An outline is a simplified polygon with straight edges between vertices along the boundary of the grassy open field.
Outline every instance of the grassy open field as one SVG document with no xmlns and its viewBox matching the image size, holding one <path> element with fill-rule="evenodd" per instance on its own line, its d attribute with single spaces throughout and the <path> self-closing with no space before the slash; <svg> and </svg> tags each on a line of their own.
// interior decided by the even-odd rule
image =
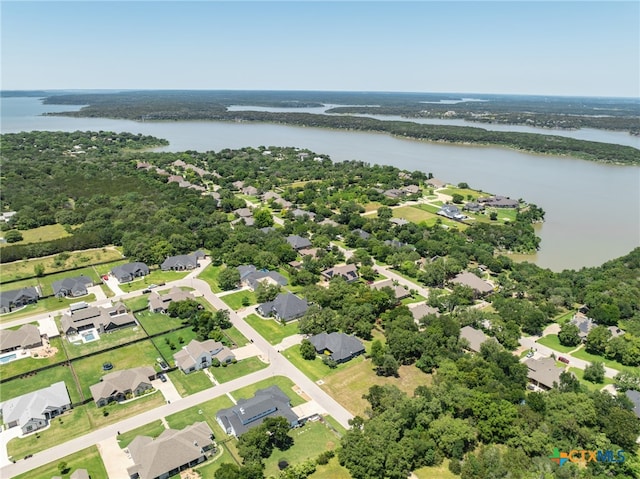
<svg viewBox="0 0 640 479">
<path fill-rule="evenodd" d="M 181 370 L 175 370 L 168 373 L 168 375 L 181 397 L 191 395 L 209 388 L 213 387 L 213 384 L 203 371 L 196 371 L 186 375 Z"/>
<path fill-rule="evenodd" d="M 135 315 L 138 321 L 149 335 L 165 332 L 174 329 L 179 328 L 184 325 L 184 321 L 179 318 L 172 318 L 167 315 L 159 313 L 152 313 L 147 310 L 147 311 L 136 313 Z"/>
<path fill-rule="evenodd" d="M 95 249 L 78 251 L 68 253 L 69 257 L 64 261 L 55 261 L 59 255 L 54 255 L 42 258 L 38 258 L 2 264 L 2 277 L 1 281 L 5 282 L 34 276 L 34 267 L 38 264 L 43 265 L 45 269 L 44 273 L 47 274 L 63 271 L 69 268 L 101 262 L 121 260 L 123 255 L 116 249 L 112 247 L 107 247 Z"/>
<path fill-rule="evenodd" d="M 225 367 L 220 366 L 210 368 L 211 373 L 219 383 L 227 382 L 232 380 L 266 368 L 269 365 L 261 361 L 256 357 L 251 357 L 239 361 L 235 364 L 231 364 Z"/>
<path fill-rule="evenodd" d="M 218 279 L 219 275 L 222 270 L 226 269 L 226 266 L 216 266 L 210 263 L 200 274 L 197 278 L 204 280 L 208 284 L 211 289 L 212 293 L 218 293 L 222 291 L 218 283 Z"/>
<path fill-rule="evenodd" d="M 383 204 L 379 202 L 370 202 L 364 205 L 363 205 L 365 209 L 365 212 L 377 211 Z"/>
<path fill-rule="evenodd" d="M 173 365 L 174 363 L 173 355 L 178 352 L 192 340 L 196 339 L 197 335 L 190 326 L 173 332 L 165 334 L 157 337 L 152 340 L 157 349 L 160 351 L 162 356 L 169 365 Z"/>
<path fill-rule="evenodd" d="M 339 464 L 338 458 L 335 457 L 331 459 L 327 465 L 321 465 L 317 466 L 316 471 L 308 477 L 310 479 L 351 479 L 352 477 L 347 469 Z"/>
<path fill-rule="evenodd" d="M 136 280 L 128 283 L 120 284 L 122 291 L 126 293 L 133 291 L 136 291 L 144 289 L 153 284 L 159 285 L 165 283 L 182 279 L 190 273 L 190 271 L 163 271 L 159 269 L 150 270 L 150 274 Z"/>
<path fill-rule="evenodd" d="M 16 477 L 13 479 L 50 479 L 54 476 L 60 476 L 64 479 L 68 479 L 73 472 L 77 469 L 86 469 L 89 475 L 93 479 L 108 479 L 106 470 L 101 458 L 100 453 L 96 446 L 92 446 L 85 449 L 64 457 Z M 66 462 L 68 466 L 68 470 L 62 475 L 58 469 L 58 464 L 62 461 Z"/>
<path fill-rule="evenodd" d="M 75 343 L 66 342 L 65 347 L 69 358 L 78 358 L 94 352 L 101 351 L 115 346 L 122 345 L 147 336 L 140 326 L 128 327 L 117 330 L 110 333 L 101 334 L 100 339 L 86 343 L 79 342 Z"/>
<path fill-rule="evenodd" d="M 298 323 L 294 321 L 283 325 L 273 319 L 264 319 L 255 314 L 251 314 L 244 319 L 250 325 L 263 337 L 272 344 L 277 344 L 287 337 L 298 333 Z"/>
<path fill-rule="evenodd" d="M 13 243 L 17 245 L 50 241 L 70 236 L 72 235 L 66 231 L 62 225 L 58 224 L 53 224 L 39 227 L 27 230 L 19 230 L 23 237 L 23 240 Z"/>
<path fill-rule="evenodd" d="M 365 412 L 369 404 L 362 396 L 367 393 L 372 385 L 395 385 L 411 397 L 416 387 L 422 385 L 429 385 L 431 381 L 431 376 L 422 372 L 414 366 L 401 366 L 399 370 L 399 378 L 377 376 L 372 368 L 371 361 L 365 360 L 354 364 L 325 378 L 322 387 L 351 413 L 365 417 Z"/>
<path fill-rule="evenodd" d="M 269 458 L 264 461 L 265 467 L 264 473 L 266 477 L 276 476 L 278 472 L 278 462 L 282 459 L 286 460 L 290 465 L 300 464 L 308 459 L 313 459 L 326 450 L 334 450 L 341 440 L 338 436 L 321 422 L 308 422 L 303 426 L 289 431 L 289 436 L 293 438 L 294 442 L 292 447 L 287 450 L 282 451 L 275 449 Z"/>
<path fill-rule="evenodd" d="M 393 209 L 394 217 L 399 217 L 414 223 L 424 222 L 428 226 L 433 226 L 439 218 L 443 224 L 451 227 L 455 227 L 461 230 L 467 227 L 465 224 L 445 218 L 436 214 L 439 208 L 437 207 L 425 204 L 421 204 L 414 206 L 405 206 Z"/>
<path fill-rule="evenodd" d="M 99 382 L 101 377 L 110 372 L 142 366 L 156 366 L 156 358 L 160 355 L 149 340 L 122 347 L 108 352 L 85 358 L 73 362 L 73 367 L 79 380 L 85 397 L 91 397 L 89 387 Z M 113 366 L 112 371 L 104 371 L 101 366 L 106 362 L 110 362 Z"/>
<path fill-rule="evenodd" d="M 293 390 L 294 384 L 289 378 L 282 376 L 274 376 L 274 377 L 266 379 L 232 392 L 232 396 L 237 400 L 244 397 L 245 399 L 253 397 L 257 390 L 276 385 L 288 396 L 291 401 L 292 406 L 297 406 L 307 401 Z"/>
<path fill-rule="evenodd" d="M 470 195 L 475 201 L 478 197 L 489 196 L 489 194 L 479 191 L 467 188 L 448 187 L 437 192 L 447 195 L 452 196 L 455 194 L 459 194 L 463 196 L 466 201 Z"/>
<path fill-rule="evenodd" d="M 221 409 L 232 407 L 233 403 L 228 396 L 224 395 L 171 415 L 165 418 L 167 422 L 172 429 L 181 429 L 196 422 L 205 421 L 209 424 L 214 433 L 216 440 L 220 440 L 226 438 L 227 436 L 215 419 L 216 413 Z"/>
<path fill-rule="evenodd" d="M 247 305 L 253 305 L 257 304 L 256 294 L 252 291 L 245 290 L 225 295 L 219 298 L 232 309 L 237 311 L 245 307 L 243 304 L 243 299 L 247 297 L 248 303 Z"/>
<path fill-rule="evenodd" d="M 572 351 L 579 346 L 564 346 L 560 343 L 557 335 L 550 334 L 550 335 L 545 336 L 536 341 L 538 343 L 560 352 L 565 353 Z"/>
<path fill-rule="evenodd" d="M 0 377 L 7 378 L 26 373 L 39 368 L 62 361 L 66 359 L 64 352 L 61 345 L 61 339 L 57 337 L 50 340 L 51 349 L 56 349 L 57 351 L 54 355 L 46 358 L 42 357 L 27 357 L 13 361 L 0 365 Z"/>
<path fill-rule="evenodd" d="M 323 363 L 321 357 L 317 356 L 314 360 L 306 360 L 301 357 L 299 344 L 285 350 L 283 353 L 286 358 L 308 377 L 314 381 L 314 382 L 341 371 L 348 368 L 352 367 L 356 364 L 364 361 L 364 357 L 362 355 L 348 362 L 340 364 L 335 369 L 331 369 Z"/>
<path fill-rule="evenodd" d="M 158 437 L 165 429 L 165 428 L 161 421 L 159 420 L 153 422 L 124 433 L 117 436 L 117 440 L 119 445 L 122 449 L 126 448 L 133 440 L 137 436 L 141 435 L 148 436 L 154 438 Z"/>
<path fill-rule="evenodd" d="M 66 385 L 72 402 L 78 402 L 80 399 L 80 395 L 77 389 L 70 367 L 62 365 L 59 365 L 39 373 L 34 373 L 26 377 L 12 380 L 3 384 L 0 388 L 0 402 L 35 391 L 42 389 L 60 381 L 64 381 Z"/>
<path fill-rule="evenodd" d="M 446 458 L 440 466 L 423 467 L 412 472 L 418 479 L 456 479 L 460 476 L 458 476 L 449 471 L 448 466 L 449 462 Z"/>
</svg>

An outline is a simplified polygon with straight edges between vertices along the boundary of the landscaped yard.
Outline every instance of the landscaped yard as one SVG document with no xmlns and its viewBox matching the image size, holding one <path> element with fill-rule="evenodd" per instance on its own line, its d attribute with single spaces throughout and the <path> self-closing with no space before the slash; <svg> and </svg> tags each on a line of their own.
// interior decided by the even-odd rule
<svg viewBox="0 0 640 479">
<path fill-rule="evenodd" d="M 166 417 L 166 421 L 172 429 L 181 429 L 196 422 L 206 421 L 214 432 L 214 436 L 218 441 L 227 437 L 226 433 L 222 429 L 217 422 L 215 418 L 216 413 L 221 409 L 232 407 L 233 403 L 226 394 L 182 411 Z"/>
<path fill-rule="evenodd" d="M 538 343 L 560 352 L 565 353 L 575 350 L 579 346 L 564 346 L 560 343 L 557 335 L 550 334 L 550 335 L 545 336 L 536 341 Z"/>
<path fill-rule="evenodd" d="M 222 291 L 218 283 L 218 279 L 219 275 L 222 270 L 226 269 L 226 266 L 221 265 L 217 266 L 210 264 L 199 274 L 198 278 L 204 280 L 208 284 L 210 288 L 213 293 L 218 293 Z"/>
<path fill-rule="evenodd" d="M 442 464 L 438 466 L 424 467 L 413 471 L 414 475 L 419 479 L 457 479 L 460 477 L 450 472 L 448 468 L 449 460 L 445 459 Z"/>
<path fill-rule="evenodd" d="M 142 366 L 156 366 L 156 358 L 160 355 L 151 342 L 148 340 L 125 346 L 108 352 L 86 358 L 80 359 L 72 363 L 74 369 L 79 380 L 85 397 L 87 398 L 91 397 L 89 387 L 94 384 L 100 381 L 101 377 L 110 372 Z M 109 371 L 103 371 L 102 366 L 105 362 L 109 362 L 113 365 L 113 369 Z"/>
<path fill-rule="evenodd" d="M 124 433 L 117 436 L 117 440 L 119 445 L 122 449 L 126 448 L 136 437 L 140 435 L 147 436 L 154 438 L 158 437 L 166 429 L 160 420 L 158 420 L 153 422 Z"/>
<path fill-rule="evenodd" d="M 245 336 L 237 329 L 234 327 L 222 330 L 223 333 L 230 341 L 232 343 L 239 347 L 245 346 L 249 342 Z"/>
<path fill-rule="evenodd" d="M 569 370 L 571 372 L 580 380 L 581 384 L 587 387 L 591 391 L 596 391 L 601 390 L 605 386 L 609 384 L 614 384 L 614 380 L 610 378 L 605 377 L 603 383 L 593 383 L 584 379 L 584 370 L 580 369 L 581 368 L 570 367 Z"/>
<path fill-rule="evenodd" d="M 131 311 L 139 311 L 144 310 L 149 311 L 148 304 L 148 295 L 144 295 L 133 298 L 124 300 L 123 302 L 127 308 Z"/>
<path fill-rule="evenodd" d="M 340 364 L 337 368 L 333 369 L 330 368 L 323 363 L 321 357 L 317 356 L 314 360 L 306 360 L 302 358 L 299 351 L 300 347 L 298 344 L 289 348 L 283 352 L 284 356 L 296 366 L 301 371 L 314 382 L 320 379 L 324 379 L 330 375 L 351 367 L 355 364 L 364 361 L 364 357 L 362 355 L 347 362 Z"/>
<path fill-rule="evenodd" d="M 7 378 L 21 374 L 52 364 L 63 361 L 66 359 L 61 346 L 61 339 L 58 337 L 50 339 L 50 343 L 51 347 L 57 349 L 58 352 L 54 355 L 47 358 L 39 357 L 28 357 L 0 365 L 0 377 Z"/>
<path fill-rule="evenodd" d="M 22 378 L 18 378 L 2 384 L 0 388 L 0 402 L 35 391 L 42 389 L 60 381 L 64 381 L 67 387 L 71 401 L 77 403 L 80 399 L 80 395 L 78 391 L 71 371 L 69 366 L 61 365 L 46 370 L 39 373 L 34 373 Z"/>
<path fill-rule="evenodd" d="M 100 279 L 92 267 L 88 267 L 70 271 L 65 271 L 58 273 L 50 274 L 43 277 L 39 278 L 42 294 L 44 296 L 48 296 L 53 294 L 53 290 L 52 286 L 54 282 L 67 278 L 77 277 L 83 275 L 92 279 L 95 284 L 101 283 Z M 74 298 L 72 302 L 87 301 L 84 297 Z"/>
<path fill-rule="evenodd" d="M 429 227 L 435 224 L 437 219 L 440 219 L 444 225 L 457 228 L 461 230 L 467 229 L 467 225 L 444 217 L 436 214 L 440 209 L 440 207 L 427 204 L 421 204 L 405 208 L 418 209 L 432 214 L 426 222 Z"/>
<path fill-rule="evenodd" d="M 290 430 L 288 435 L 294 439 L 293 446 L 287 450 L 283 451 L 275 449 L 269 458 L 265 459 L 265 468 L 264 472 L 266 477 L 276 476 L 278 472 L 278 462 L 282 459 L 286 460 L 290 465 L 299 464 L 309 459 L 314 459 L 323 451 L 335 449 L 340 442 L 340 438 L 332 431 L 320 422 L 307 422 L 304 426 Z"/>
<path fill-rule="evenodd" d="M 411 304 L 423 301 L 424 301 L 428 298 L 426 298 L 417 293 L 414 293 L 413 296 L 408 297 L 400 301 L 404 305 L 406 305 Z"/>
<path fill-rule="evenodd" d="M 85 449 L 59 459 L 48 464 L 32 470 L 16 477 L 13 479 L 49 479 L 55 476 L 60 476 L 64 479 L 68 479 L 70 475 L 77 469 L 86 469 L 91 479 L 109 479 L 99 451 L 96 446 L 92 446 Z M 67 463 L 68 469 L 65 473 L 61 475 L 57 465 L 62 461 Z"/>
<path fill-rule="evenodd" d="M 261 361 L 256 357 L 250 357 L 224 367 L 222 366 L 210 368 L 210 371 L 219 383 L 227 382 L 232 380 L 266 368 L 269 365 Z"/>
<path fill-rule="evenodd" d="M 78 358 L 94 352 L 101 351 L 115 346 L 122 345 L 147 336 L 144 331 L 140 326 L 123 328 L 109 333 L 100 334 L 99 340 L 92 341 L 87 343 L 83 343 L 79 340 L 78 342 L 74 343 L 65 342 L 65 347 L 69 358 Z"/>
<path fill-rule="evenodd" d="M 365 212 L 377 211 L 383 204 L 379 202 L 370 202 L 364 205 L 363 205 L 365 209 Z"/>
<path fill-rule="evenodd" d="M 282 391 L 288 396 L 291 402 L 292 406 L 297 406 L 307 401 L 304 399 L 293 390 L 294 384 L 289 378 L 282 376 L 276 376 L 271 378 L 266 379 L 232 392 L 232 396 L 237 400 L 241 398 L 247 399 L 253 397 L 256 391 L 262 389 L 275 385 L 279 386 Z"/>
<path fill-rule="evenodd" d="M 365 417 L 365 411 L 371 406 L 362 396 L 368 393 L 370 387 L 374 385 L 395 385 L 411 397 L 416 387 L 422 385 L 430 385 L 432 380 L 430 375 L 424 373 L 414 366 L 401 366 L 399 370 L 399 378 L 377 376 L 370 361 L 366 360 L 356 363 L 325 378 L 322 387 L 351 413 Z"/>
<path fill-rule="evenodd" d="M 134 314 L 149 336 L 183 327 L 185 324 L 184 320 L 177 318 L 172 318 L 167 315 L 159 313 L 152 313 L 148 311 L 145 311 Z"/>
<path fill-rule="evenodd" d="M 273 319 L 264 319 L 255 314 L 251 314 L 245 318 L 245 321 L 259 333 L 263 337 L 272 344 L 277 344 L 287 337 L 298 333 L 298 323 L 294 321 L 283 325 Z"/>
<path fill-rule="evenodd" d="M 174 363 L 173 355 L 178 352 L 192 340 L 196 339 L 197 335 L 190 326 L 182 329 L 156 337 L 152 340 L 156 347 L 161 352 L 162 356 L 169 365 L 173 365 Z"/>
<path fill-rule="evenodd" d="M 230 308 L 236 311 L 241 309 L 247 306 L 257 304 L 256 294 L 252 291 L 247 290 L 243 290 L 238 292 L 225 295 L 220 297 Z M 247 305 L 243 304 L 243 301 L 246 297 Z"/>
<path fill-rule="evenodd" d="M 94 402 L 89 403 L 83 407 L 85 408 L 93 430 L 137 415 L 163 405 L 166 404 L 163 394 L 159 390 L 155 390 L 140 396 L 134 400 L 121 404 L 113 402 L 106 406 L 102 407 L 97 407 Z M 109 415 L 104 416 L 105 409 Z"/>
<path fill-rule="evenodd" d="M 203 371 L 195 371 L 187 375 L 180 370 L 175 370 L 168 373 L 167 374 L 181 397 L 191 395 L 209 388 L 213 387 L 213 384 Z"/>
<path fill-rule="evenodd" d="M 352 477 L 347 469 L 339 464 L 338 458 L 334 456 L 327 465 L 321 465 L 317 466 L 316 471 L 308 477 L 310 479 L 352 479 Z"/>
<path fill-rule="evenodd" d="M 467 188 L 462 189 L 462 188 L 448 187 L 437 192 L 447 195 L 452 196 L 455 194 L 459 194 L 463 196 L 465 200 L 468 200 L 468 196 L 471 196 L 474 200 L 480 197 L 485 196 L 489 196 L 489 194 Z"/>
<path fill-rule="evenodd" d="M 587 361 L 592 362 L 603 362 L 605 366 L 613 369 L 620 370 L 620 371 L 624 370 L 632 372 L 637 372 L 637 368 L 629 366 L 625 366 L 620 363 L 616 361 L 607 359 L 603 357 L 592 354 L 586 352 L 584 348 L 581 349 L 572 354 L 573 357 Z"/>
<path fill-rule="evenodd" d="M 122 259 L 108 263 L 96 265 L 95 264 L 94 269 L 99 276 L 109 275 L 111 271 L 114 267 L 121 265 L 130 263 L 131 261 L 127 259 Z"/>
<path fill-rule="evenodd" d="M 147 288 L 150 285 L 154 284 L 158 285 L 177 280 L 182 279 L 188 275 L 191 271 L 163 271 L 159 269 L 150 270 L 150 274 L 136 280 L 128 283 L 120 284 L 122 291 L 126 293 L 132 291 L 136 291 Z"/>
</svg>

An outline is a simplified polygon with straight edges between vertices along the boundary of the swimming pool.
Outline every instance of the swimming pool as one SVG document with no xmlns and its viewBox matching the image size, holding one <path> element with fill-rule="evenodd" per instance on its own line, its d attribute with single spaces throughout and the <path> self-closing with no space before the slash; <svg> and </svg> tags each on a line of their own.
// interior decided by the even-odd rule
<svg viewBox="0 0 640 479">
<path fill-rule="evenodd" d="M 2 364 L 7 363 L 16 359 L 18 355 L 14 354 L 9 354 L 11 355 L 8 355 L 0 357 L 0 363 Z"/>
<path fill-rule="evenodd" d="M 94 334 L 92 333 L 88 333 L 82 336 L 84 337 L 85 342 L 92 341 L 96 339 Z"/>
</svg>

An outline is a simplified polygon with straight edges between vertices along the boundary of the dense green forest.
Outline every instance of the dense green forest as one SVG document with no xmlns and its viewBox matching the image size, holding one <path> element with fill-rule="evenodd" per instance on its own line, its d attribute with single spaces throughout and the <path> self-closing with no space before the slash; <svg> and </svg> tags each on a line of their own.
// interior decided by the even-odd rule
<svg viewBox="0 0 640 479">
<path fill-rule="evenodd" d="M 144 150 L 164 142 L 152 137 L 106 132 L 35 132 L 2 135 L 2 209 L 18 211 L 5 228 L 25 229 L 59 222 L 73 235 L 56 241 L 0 247 L 3 262 L 93 246 L 121 245 L 127 257 L 158 265 L 167 256 L 206 247 L 215 263 L 232 272 L 237 265 L 252 263 L 259 268 L 284 268 L 314 306 L 299 322 L 300 332 L 345 331 L 370 340 L 376 330 L 385 336 L 372 342 L 371 361 L 379 375 L 396 376 L 400 365 L 414 365 L 433 379 L 409 397 L 392 387 L 371 387 L 367 396 L 371 408 L 342 439 L 337 456 L 355 479 L 404 478 L 412 469 L 450 459 L 450 470 L 465 479 L 497 477 L 532 478 L 635 478 L 640 474 L 635 438 L 640 434 L 640 424 L 624 397 L 586 390 L 572 375 L 565 375 L 561 385 L 544 395 L 526 390 L 526 369 L 512 353 L 521 334 L 536 334 L 561 313 L 574 309 L 576 304 L 586 304 L 595 320 L 604 325 L 618 325 L 627 332 L 621 338 L 592 340 L 598 354 L 630 366 L 640 366 L 640 248 L 598 267 L 555 273 L 528 263 L 515 263 L 500 253 L 538 245 L 531 223 L 545 214 L 534 205 L 523 205 L 514 221 L 506 225 L 484 224 L 461 228 L 443 228 L 441 223 L 393 225 L 391 207 L 399 200 L 386 198 L 380 190 L 424 183 L 428 174 L 354 161 L 334 163 L 326 156 L 302 149 L 266 147 L 211 152 L 155 153 Z M 341 251 L 330 243 L 339 239 L 355 251 L 349 261 L 356 264 L 363 279 L 374 278 L 373 258 L 431 288 L 428 301 L 441 315 L 427 315 L 417 325 L 406 306 L 398 306 L 390 289 L 373 290 L 363 282 L 349 284 L 337 278 L 326 289 L 316 285 L 320 271 L 345 260 Z M 256 225 L 233 224 L 235 210 L 246 205 L 239 188 L 253 185 L 258 193 L 275 192 L 294 205 L 284 212 L 272 197 L 266 205 L 284 218 L 283 227 L 261 230 L 273 223 L 262 205 L 254 214 Z M 555 466 L 548 458 L 554 449 L 625 450 L 625 463 Z M 448 280 L 464 269 L 480 274 L 482 264 L 497 286 L 487 310 L 470 309 L 474 295 L 468 287 L 448 285 Z M 245 466 L 222 468 L 226 478 L 262 478 L 261 454 L 252 454 L 252 436 L 242 441 Z M 476 355 L 464 354 L 459 329 L 470 324 L 497 339 Z M 299 256 L 284 239 L 292 233 L 308 237 L 319 251 L 316 257 L 304 256 L 300 271 L 287 265 Z M 168 182 L 168 174 L 178 174 L 208 191 L 203 192 Z M 640 376 L 631 374 L 618 383 L 623 389 L 640 387 Z M 374 201 L 382 204 L 375 217 L 362 216 L 364 205 Z M 233 288 L 237 279 L 221 273 L 220 286 Z M 316 214 L 314 219 L 290 213 L 294 206 Z M 198 332 L 203 337 L 212 332 L 198 322 Z M 202 176 L 187 164 L 206 170 Z M 265 452 L 279 446 L 265 444 Z"/>
<path fill-rule="evenodd" d="M 52 104 L 89 104 L 78 111 L 53 114 L 80 117 L 102 117 L 138 120 L 207 120 L 267 122 L 315 127 L 384 132 L 398 136 L 440 142 L 496 145 L 538 153 L 573 156 L 588 160 L 622 164 L 640 164 L 640 151 L 632 147 L 541 134 L 493 131 L 472 127 L 418 124 L 410 121 L 385 121 L 364 117 L 340 115 L 322 115 L 306 113 L 280 113 L 249 111 L 227 111 L 229 105 L 306 106 L 318 106 L 320 98 L 329 104 L 330 100 L 353 101 L 360 107 L 342 107 L 333 111 L 432 117 L 463 107 L 459 114 L 463 118 L 478 121 L 513 122 L 551 127 L 577 128 L 586 126 L 596 128 L 624 128 L 635 132 L 638 128 L 638 105 L 632 101 L 612 100 L 573 100 L 521 97 L 491 97 L 485 102 L 468 102 L 452 105 L 429 104 L 418 94 L 363 94 L 296 92 L 246 92 L 144 91 L 107 94 L 76 94 L 48 96 L 44 102 Z M 485 113 L 479 116 L 479 109 Z"/>
</svg>

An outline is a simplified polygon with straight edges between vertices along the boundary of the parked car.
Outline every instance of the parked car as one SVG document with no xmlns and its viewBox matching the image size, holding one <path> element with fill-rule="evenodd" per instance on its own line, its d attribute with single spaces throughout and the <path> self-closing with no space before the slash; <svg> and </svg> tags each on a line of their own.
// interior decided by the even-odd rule
<svg viewBox="0 0 640 479">
<path fill-rule="evenodd" d="M 148 289 L 152 289 L 157 287 L 159 285 L 153 284 L 152 284 L 148 286 Z"/>
<path fill-rule="evenodd" d="M 163 382 L 167 382 L 167 378 L 162 374 L 159 374 L 157 375 L 159 379 Z"/>
<path fill-rule="evenodd" d="M 569 364 L 569 359 L 568 359 L 564 357 L 560 356 L 559 358 L 558 356 L 558 361 L 568 364 Z"/>
<path fill-rule="evenodd" d="M 151 289 L 147 289 L 149 288 L 145 289 L 141 292 L 144 294 L 146 294 L 151 293 Z"/>
<path fill-rule="evenodd" d="M 528 358 L 532 358 L 534 356 L 534 352 L 533 351 L 529 351 L 526 356 Z"/>
</svg>

